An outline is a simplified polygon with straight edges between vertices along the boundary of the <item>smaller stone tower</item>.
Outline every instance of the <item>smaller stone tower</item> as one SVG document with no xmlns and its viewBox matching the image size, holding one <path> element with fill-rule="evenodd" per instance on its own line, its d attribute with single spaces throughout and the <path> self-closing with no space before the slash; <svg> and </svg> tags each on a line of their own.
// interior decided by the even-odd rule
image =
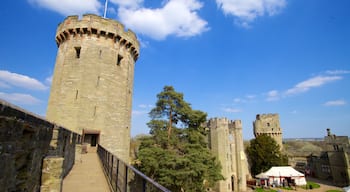
<svg viewBox="0 0 350 192">
<path fill-rule="evenodd" d="M 256 119 L 253 123 L 254 133 L 255 137 L 262 134 L 266 134 L 273 138 L 277 143 L 280 147 L 281 151 L 283 147 L 282 142 L 282 129 L 280 126 L 279 115 L 277 114 L 258 114 L 256 115 Z"/>
<path fill-rule="evenodd" d="M 208 121 L 206 126 L 209 130 L 209 146 L 213 154 L 217 157 L 221 164 L 222 168 L 221 174 L 224 176 L 225 180 L 218 182 L 216 186 L 215 191 L 221 192 L 236 191 L 247 191 L 246 181 L 249 176 L 248 164 L 246 156 L 244 152 L 242 132 L 242 124 L 240 120 L 231 121 L 226 118 L 213 118 Z"/>
</svg>

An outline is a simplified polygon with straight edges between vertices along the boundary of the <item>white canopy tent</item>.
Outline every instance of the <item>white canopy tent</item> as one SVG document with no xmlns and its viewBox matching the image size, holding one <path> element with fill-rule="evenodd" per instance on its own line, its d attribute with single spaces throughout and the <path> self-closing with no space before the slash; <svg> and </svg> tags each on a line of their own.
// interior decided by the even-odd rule
<svg viewBox="0 0 350 192">
<path fill-rule="evenodd" d="M 260 179 L 264 179 L 268 180 L 269 184 L 272 185 L 272 184 L 277 185 L 282 185 L 283 181 L 285 180 L 290 181 L 294 180 L 295 184 L 298 185 L 306 185 L 306 181 L 305 176 L 304 174 L 299 172 L 293 168 L 289 166 L 275 166 L 277 167 L 272 167 L 267 171 L 256 175 L 256 177 Z"/>
</svg>

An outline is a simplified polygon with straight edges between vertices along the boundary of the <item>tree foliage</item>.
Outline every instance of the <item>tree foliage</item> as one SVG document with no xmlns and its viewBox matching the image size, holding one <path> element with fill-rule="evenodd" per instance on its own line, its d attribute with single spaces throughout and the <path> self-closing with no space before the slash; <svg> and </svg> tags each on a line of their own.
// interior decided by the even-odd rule
<svg viewBox="0 0 350 192">
<path fill-rule="evenodd" d="M 286 165 L 288 164 L 288 160 L 286 155 L 282 154 L 280 150 L 280 147 L 273 138 L 265 134 L 262 134 L 251 140 L 249 145 L 246 150 L 250 164 L 251 169 L 251 173 L 254 175 L 264 172 L 271 168 L 273 166 L 279 166 Z"/>
<path fill-rule="evenodd" d="M 173 87 L 169 86 L 165 86 L 162 92 L 157 95 L 158 99 L 155 106 L 150 113 L 151 120 L 148 124 L 150 131 L 151 137 L 144 137 L 141 143 L 138 154 L 139 169 L 144 173 L 172 191 L 204 191 L 206 187 L 213 186 L 216 181 L 223 179 L 221 173 L 221 167 L 219 163 L 208 148 L 203 129 L 200 125 L 206 121 L 206 113 L 198 110 L 193 110 L 189 103 L 185 102 L 183 98 L 183 94 L 175 91 Z"/>
</svg>

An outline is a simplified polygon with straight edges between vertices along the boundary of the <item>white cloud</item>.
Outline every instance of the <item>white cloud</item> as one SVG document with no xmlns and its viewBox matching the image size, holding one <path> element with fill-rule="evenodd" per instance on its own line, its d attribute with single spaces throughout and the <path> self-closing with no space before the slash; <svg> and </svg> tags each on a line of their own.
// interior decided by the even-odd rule
<svg viewBox="0 0 350 192">
<path fill-rule="evenodd" d="M 10 86 L 4 82 L 3 83 L 0 79 L 0 88 L 10 88 Z"/>
<path fill-rule="evenodd" d="M 235 108 L 223 108 L 223 111 L 230 113 L 237 113 L 243 111 L 241 109 Z"/>
<path fill-rule="evenodd" d="M 108 9 L 109 13 L 115 14 L 115 10 L 114 7 L 118 7 L 117 15 L 118 15 L 120 21 L 135 32 L 141 34 L 148 36 L 154 39 L 161 40 L 166 38 L 167 36 L 172 35 L 179 37 L 189 37 L 198 35 L 208 30 L 207 22 L 198 16 L 198 11 L 202 8 L 203 4 L 198 0 L 172 0 L 162 1 L 162 7 L 153 9 L 143 7 L 143 0 L 110 0 Z M 97 14 L 102 13 L 103 6 L 105 1 L 93 0 L 27 0 L 32 4 L 57 12 L 63 15 L 81 15 L 87 13 L 92 13 Z"/>
<path fill-rule="evenodd" d="M 289 113 L 293 114 L 297 114 L 297 110 L 294 110 Z"/>
<path fill-rule="evenodd" d="M 52 77 L 52 75 L 48 77 L 45 79 L 45 82 L 50 85 L 52 84 L 53 75 Z"/>
<path fill-rule="evenodd" d="M 8 71 L 0 70 L 0 82 L 14 86 L 28 89 L 33 90 L 46 90 L 48 87 L 43 84 L 39 81 L 33 78 L 23 75 L 15 73 L 12 73 Z"/>
<path fill-rule="evenodd" d="M 246 98 L 250 100 L 257 98 L 256 97 L 256 95 L 246 95 Z"/>
<path fill-rule="evenodd" d="M 102 7 L 99 1 L 97 0 L 27 0 L 31 3 L 48 9 L 59 13 L 66 16 L 69 15 L 79 15 L 87 13 L 93 13 L 98 14 L 101 7 Z"/>
<path fill-rule="evenodd" d="M 118 5 L 122 7 L 129 8 L 136 8 L 140 7 L 143 2 L 143 0 L 110 0 L 110 2 Z"/>
<path fill-rule="evenodd" d="M 202 4 L 197 0 L 170 0 L 165 3 L 163 7 L 154 9 L 144 8 L 133 9 L 124 7 L 120 7 L 118 11 L 118 15 L 122 23 L 123 23 L 129 28 L 136 32 L 146 35 L 154 39 L 161 40 L 165 38 L 170 35 L 174 35 L 180 37 L 189 37 L 193 36 L 198 35 L 208 30 L 207 22 L 199 17 L 196 11 L 202 8 Z"/>
<path fill-rule="evenodd" d="M 285 93 L 285 95 L 292 95 L 297 94 L 308 91 L 309 90 L 312 88 L 319 87 L 325 84 L 342 79 L 342 77 L 340 76 L 317 76 L 312 78 L 311 78 L 299 83 L 292 88 L 287 90 Z"/>
<path fill-rule="evenodd" d="M 280 96 L 278 91 L 276 90 L 272 90 L 270 91 L 265 95 L 267 95 L 267 99 L 265 100 L 270 101 L 275 101 L 280 99 Z"/>
<path fill-rule="evenodd" d="M 238 98 L 235 98 L 234 101 L 235 103 L 239 103 L 242 102 L 242 99 Z"/>
<path fill-rule="evenodd" d="M 341 106 L 346 105 L 346 101 L 345 100 L 339 99 L 339 100 L 328 101 L 322 105 L 326 106 Z"/>
<path fill-rule="evenodd" d="M 148 112 L 144 110 L 132 110 L 132 115 L 143 115 L 148 114 Z"/>
<path fill-rule="evenodd" d="M 5 100 L 11 103 L 19 104 L 32 105 L 38 104 L 42 102 L 38 99 L 28 94 L 14 93 L 9 93 L 11 94 L 0 92 L 0 98 Z"/>
<path fill-rule="evenodd" d="M 241 103 L 254 102 L 254 100 L 256 97 L 256 95 L 248 94 L 250 95 L 247 95 L 243 98 L 245 99 L 239 98 L 234 98 L 233 102 L 236 103 Z"/>
<path fill-rule="evenodd" d="M 153 108 L 154 106 L 150 104 L 141 104 L 137 106 L 140 108 Z"/>
<path fill-rule="evenodd" d="M 230 15 L 234 16 L 235 20 L 236 23 L 244 27 L 249 27 L 249 24 L 257 18 L 257 17 L 266 15 L 271 16 L 277 14 L 282 9 L 286 6 L 286 0 L 216 0 L 217 5 L 226 15 Z"/>
<path fill-rule="evenodd" d="M 348 74 L 350 73 L 350 71 L 348 70 L 330 70 L 326 71 L 326 74 L 333 75 Z"/>
</svg>

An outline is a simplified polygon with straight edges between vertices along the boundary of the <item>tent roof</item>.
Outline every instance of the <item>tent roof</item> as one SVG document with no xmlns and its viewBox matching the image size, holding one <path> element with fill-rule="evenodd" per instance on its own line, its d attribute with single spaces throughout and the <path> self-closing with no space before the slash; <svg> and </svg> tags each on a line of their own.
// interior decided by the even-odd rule
<svg viewBox="0 0 350 192">
<path fill-rule="evenodd" d="M 278 177 L 282 176 L 285 177 L 289 177 L 294 176 L 292 177 L 299 176 L 304 176 L 304 174 L 299 172 L 293 168 L 289 166 L 275 166 L 277 167 L 272 167 L 267 171 L 256 176 L 259 178 L 258 176 L 262 176 L 274 177 Z"/>
<path fill-rule="evenodd" d="M 257 178 L 263 179 L 267 179 L 270 177 L 263 172 L 255 176 Z"/>
</svg>

